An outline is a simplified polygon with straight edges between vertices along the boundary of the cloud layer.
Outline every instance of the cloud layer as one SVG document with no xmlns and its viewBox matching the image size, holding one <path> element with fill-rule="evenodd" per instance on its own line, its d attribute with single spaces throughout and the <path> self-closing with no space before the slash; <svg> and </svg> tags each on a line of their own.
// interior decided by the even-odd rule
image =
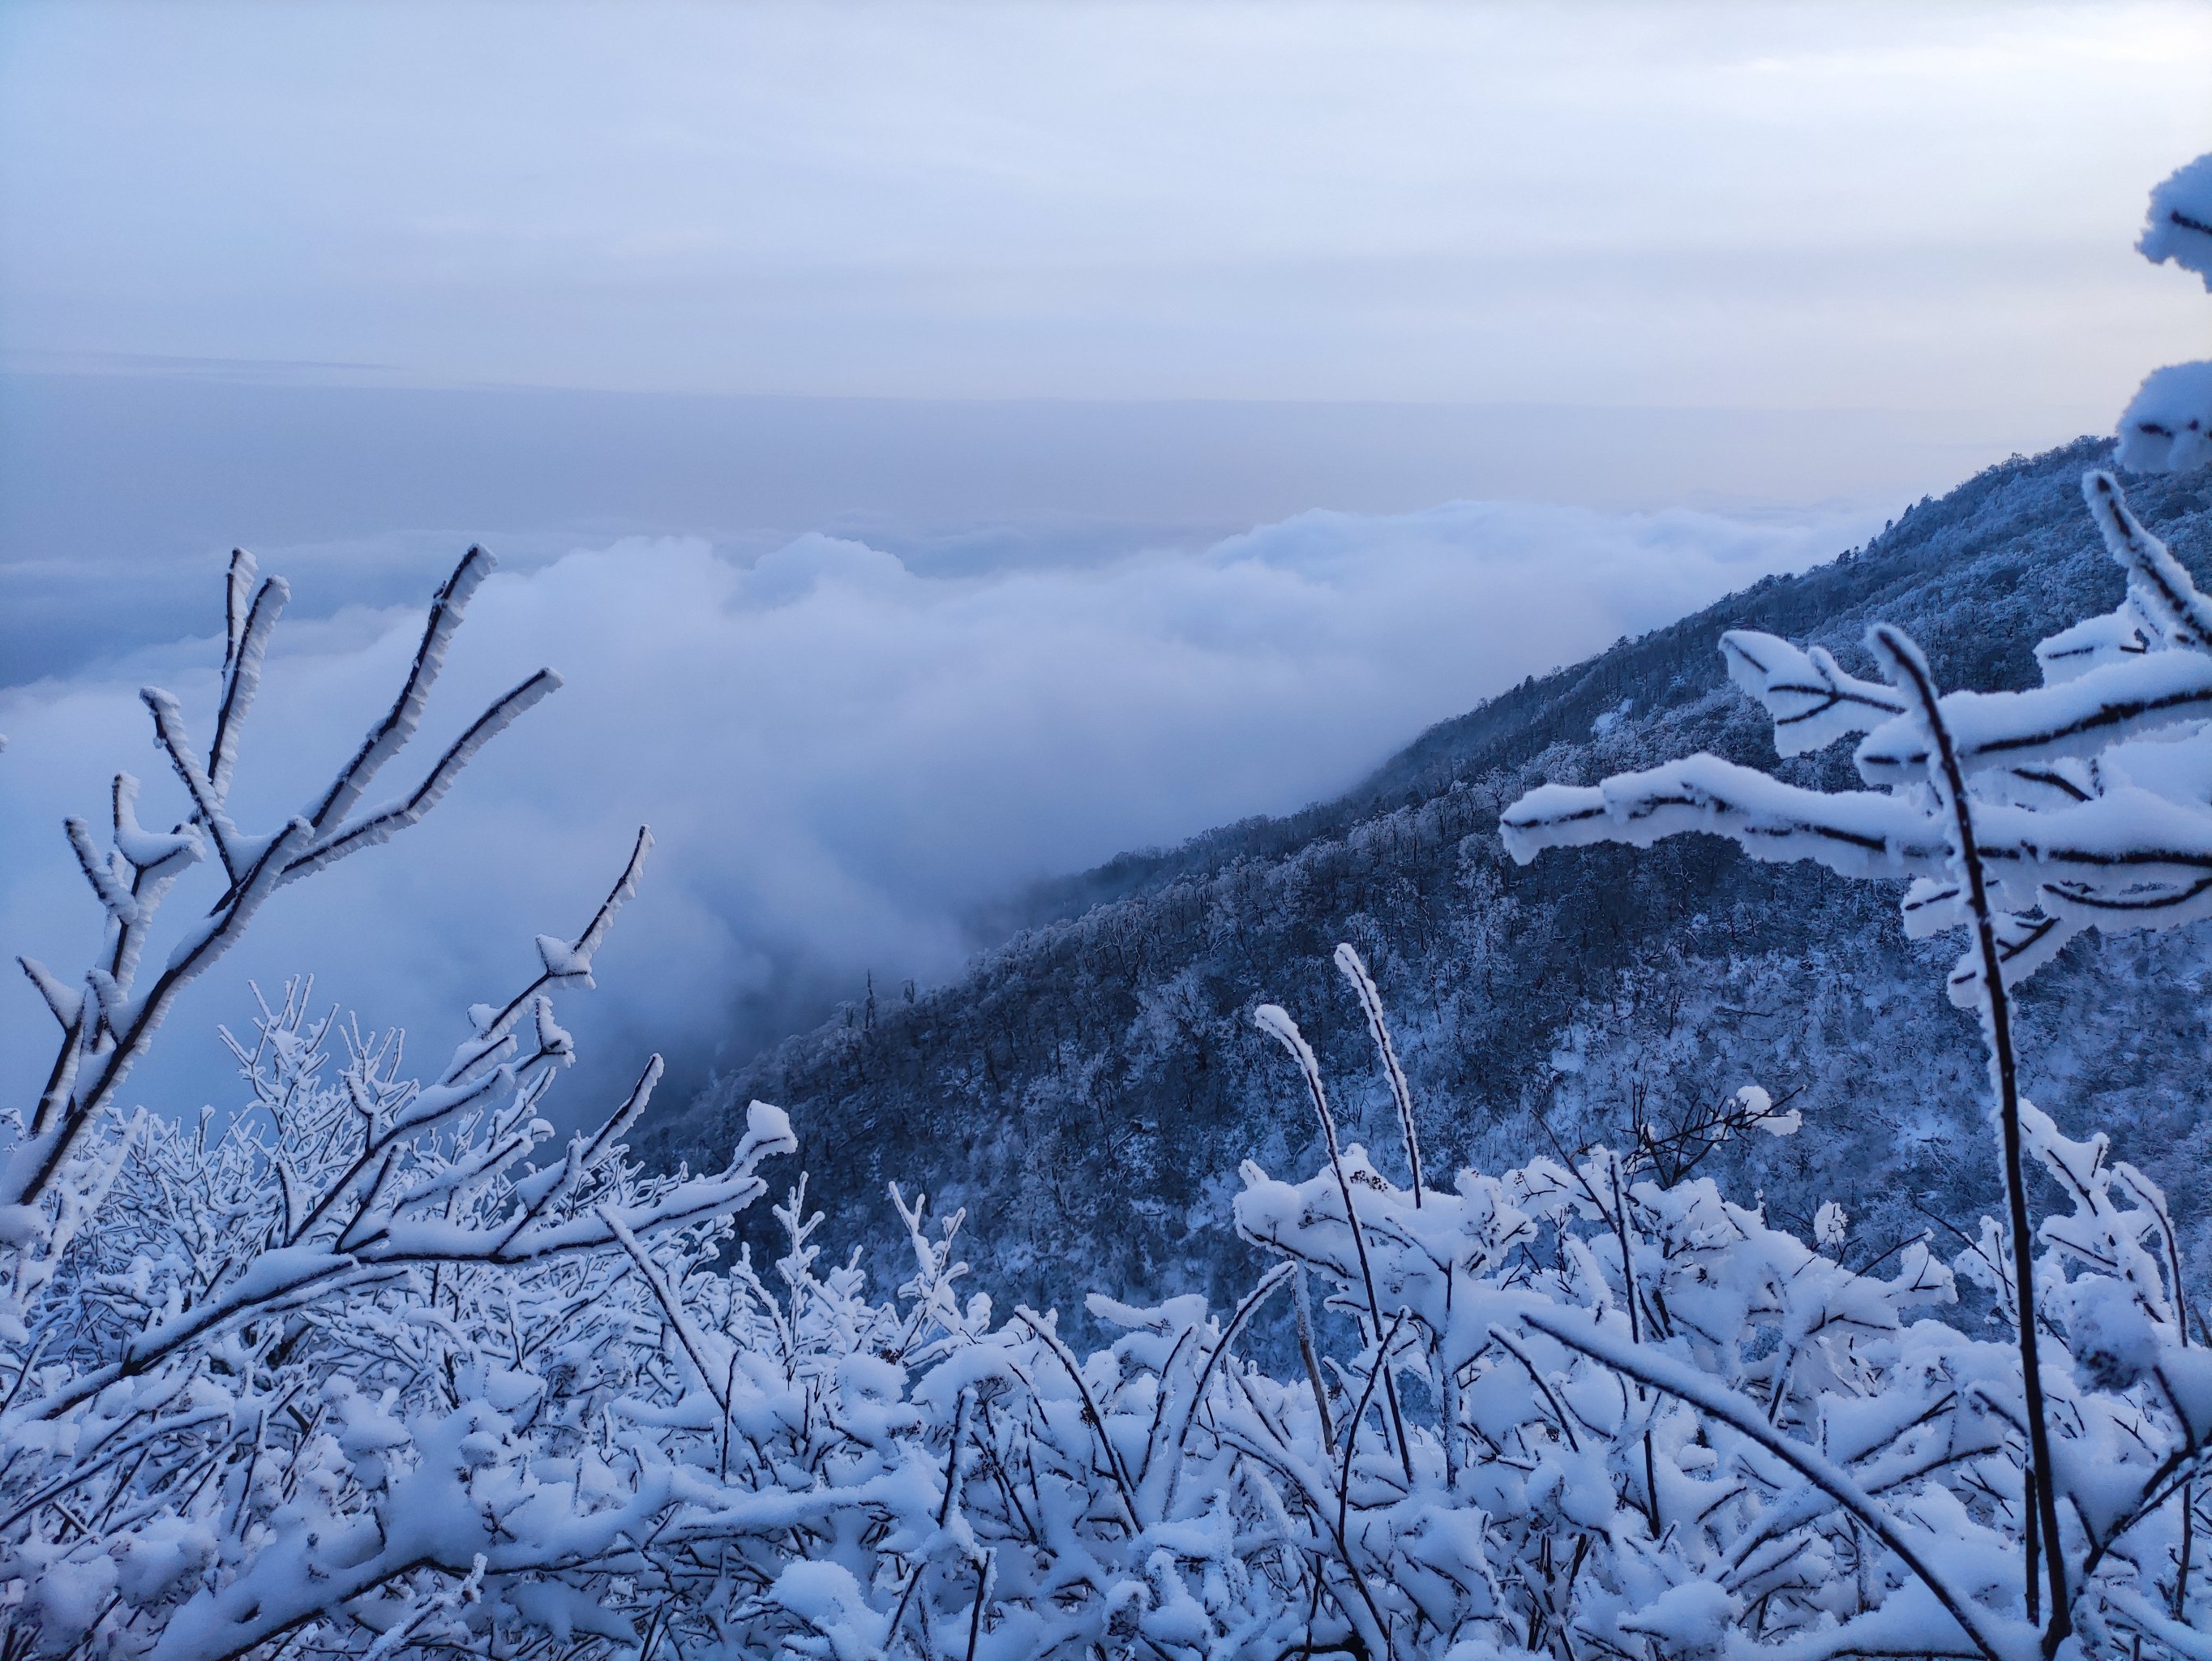
<svg viewBox="0 0 2212 1661">
<path fill-rule="evenodd" d="M 499 993 L 528 968 L 531 935 L 577 929 L 644 821 L 660 843 L 642 894 L 600 958 L 600 992 L 573 1002 L 590 1092 L 604 1093 L 659 1047 L 697 1072 L 811 1017 L 830 996 L 953 972 L 973 947 L 963 916 L 1024 881 L 1252 813 L 1285 811 L 1347 787 L 1397 743 L 1508 684 L 1679 615 L 1770 571 L 1803 569 L 1856 538 L 1858 523 L 1768 526 L 1686 512 L 1628 515 L 1527 504 L 1462 502 L 1393 516 L 1310 513 L 1200 549 L 964 575 L 925 575 L 866 543 L 811 533 L 749 561 L 694 539 L 629 539 L 492 578 L 463 630 L 423 744 L 442 744 L 492 694 L 545 662 L 568 684 L 492 750 L 426 825 L 277 899 L 254 940 L 194 992 L 141 1093 L 169 1103 L 218 1098 L 224 1087 L 211 1023 L 245 1018 L 244 980 L 314 968 L 324 995 L 416 1032 L 425 1065 L 458 1037 L 460 1007 Z M 0 691 L 7 789 L 0 794 L 0 942 L 74 969 L 94 943 L 94 915 L 58 834 L 64 812 L 95 811 L 118 764 L 146 776 L 149 823 L 177 809 L 134 695 L 143 680 L 170 685 L 205 722 L 214 645 L 198 638 L 144 649 L 79 677 Z M 415 609 L 343 608 L 280 634 L 234 798 L 249 824 L 296 809 L 389 697 L 420 629 Z M 0 1001 L 0 1103 L 24 1100 L 46 1040 L 27 987 Z"/>
</svg>

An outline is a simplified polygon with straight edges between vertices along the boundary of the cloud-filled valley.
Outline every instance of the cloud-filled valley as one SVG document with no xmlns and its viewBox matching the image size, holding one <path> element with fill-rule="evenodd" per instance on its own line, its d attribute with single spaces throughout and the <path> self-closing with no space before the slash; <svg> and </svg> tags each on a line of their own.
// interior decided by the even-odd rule
<svg viewBox="0 0 2212 1661">
<path fill-rule="evenodd" d="M 543 662 L 564 674 L 566 688 L 493 747 L 425 825 L 277 899 L 250 945 L 192 993 L 146 1091 L 219 1100 L 227 1088 L 211 1024 L 250 1014 L 244 980 L 339 964 L 318 995 L 409 1030 L 426 1065 L 458 1038 L 465 1005 L 501 993 L 529 966 L 531 935 L 578 928 L 642 822 L 659 843 L 643 892 L 600 958 L 600 990 L 568 1007 L 586 1058 L 570 1098 L 611 1091 L 654 1047 L 671 1052 L 679 1088 L 861 989 L 949 974 L 975 946 L 973 913 L 1024 882 L 1254 813 L 1284 812 L 1348 787 L 1398 743 L 1508 684 L 1681 614 L 1770 571 L 1803 569 L 1857 538 L 1856 519 L 1760 524 L 1684 511 L 1639 514 L 1504 502 L 1459 502 L 1394 515 L 1309 513 L 1211 545 L 957 575 L 925 574 L 866 543 L 812 533 L 755 557 L 685 538 L 623 540 L 495 575 L 477 597 L 422 736 L 431 755 L 490 697 Z M 0 693 L 8 789 L 0 797 L 0 904 L 12 945 L 63 964 L 83 960 L 95 919 L 58 831 L 65 812 L 96 813 L 118 763 L 146 778 L 148 823 L 177 809 L 135 694 L 142 682 L 169 685 L 204 730 L 213 696 L 219 585 L 212 561 L 189 637 Z M 234 798 L 250 826 L 295 810 L 384 707 L 419 633 L 420 607 L 368 606 L 303 588 L 254 713 Z M 0 1050 L 20 1092 L 46 1018 L 27 988 L 0 1007 Z M 395 765 L 380 788 L 395 793 L 414 773 Z"/>
</svg>

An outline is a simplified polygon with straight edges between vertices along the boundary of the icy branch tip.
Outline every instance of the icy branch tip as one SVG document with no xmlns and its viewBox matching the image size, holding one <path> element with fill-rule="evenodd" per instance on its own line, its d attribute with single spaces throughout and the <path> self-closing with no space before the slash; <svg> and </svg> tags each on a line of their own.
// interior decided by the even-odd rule
<svg viewBox="0 0 2212 1661">
<path fill-rule="evenodd" d="M 1272 1036 L 1302 1060 L 1310 1056 L 1311 1052 L 1296 1022 L 1282 1007 L 1270 1003 L 1258 1006 L 1253 1013 L 1255 1026 Z"/>
<path fill-rule="evenodd" d="M 756 1147 L 763 1148 L 764 1153 L 795 1152 L 798 1143 L 787 1116 L 781 1108 L 756 1099 L 750 1103 L 747 1110 L 747 1151 Z"/>
</svg>

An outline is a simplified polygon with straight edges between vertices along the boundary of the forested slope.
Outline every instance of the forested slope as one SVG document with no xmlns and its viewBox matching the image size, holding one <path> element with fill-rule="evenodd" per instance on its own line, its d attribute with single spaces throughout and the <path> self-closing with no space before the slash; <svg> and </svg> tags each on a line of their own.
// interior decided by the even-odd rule
<svg viewBox="0 0 2212 1661">
<path fill-rule="evenodd" d="M 1984 1203 L 1996 1180 L 1980 1122 L 1984 1062 L 1971 1020 L 1944 1002 L 1940 982 L 1956 946 L 1905 942 L 1890 891 L 1800 867 L 1761 867 L 1711 838 L 1555 854 L 1523 869 L 1508 860 L 1496 834 L 1499 810 L 1540 781 L 1581 782 L 1704 749 L 1807 782 L 1841 783 L 1848 753 L 1776 765 L 1766 719 L 1728 686 L 1717 638 L 1736 626 L 1823 643 L 1862 673 L 1866 624 L 1894 620 L 1922 641 L 1943 684 L 2005 689 L 2033 683 L 2033 643 L 2080 615 L 2109 609 L 2124 587 L 2081 507 L 2078 479 L 2111 446 L 2088 439 L 2032 459 L 2015 459 L 1911 510 L 1875 541 L 1801 577 L 1769 579 L 1690 618 L 1510 691 L 1424 734 L 1347 796 L 1282 819 L 1245 822 L 1049 885 L 1028 897 L 1023 931 L 942 989 L 847 1009 L 650 1123 L 639 1142 L 658 1161 L 725 1148 L 754 1097 L 788 1109 L 830 1240 L 885 1246 L 903 1238 L 884 1183 L 969 1208 L 969 1256 L 996 1299 L 1068 1305 L 1098 1284 L 1139 1300 L 1188 1287 L 1232 1298 L 1257 1261 L 1228 1225 L 1239 1160 L 1304 1170 L 1315 1154 L 1312 1113 L 1278 1048 L 1251 1025 L 1256 1003 L 1286 1005 L 1322 1052 L 1344 1120 L 1388 1171 L 1403 1157 L 1357 1007 L 1328 962 L 1339 940 L 1364 952 L 1391 1007 L 1434 1172 L 1448 1161 L 1506 1162 L 1623 1127 L 1636 1112 L 1662 1122 L 1756 1081 L 1804 1113 L 1802 1135 L 1723 1152 L 1778 1219 L 1799 1225 L 1832 1198 L 1851 1213 L 1854 1262 Z M 2212 1067 L 2212 1033 L 2197 993 L 2212 955 L 2191 931 L 2145 940 L 2081 940 L 2025 992 L 2029 1090 L 2062 1123 L 2104 1123 L 2168 1190 L 2203 1256 L 2212 1136 L 2185 1092 Z M 2212 581 L 2212 515 L 2202 473 L 2133 481 L 2136 509 L 2204 581 Z"/>
</svg>

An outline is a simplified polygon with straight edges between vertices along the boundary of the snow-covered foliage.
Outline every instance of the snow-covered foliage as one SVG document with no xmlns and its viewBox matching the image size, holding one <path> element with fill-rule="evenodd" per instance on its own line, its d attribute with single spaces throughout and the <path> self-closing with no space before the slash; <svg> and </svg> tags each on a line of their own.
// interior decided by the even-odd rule
<svg viewBox="0 0 2212 1661">
<path fill-rule="evenodd" d="M 1237 1226 L 1277 1261 L 1233 1310 L 1090 1300 L 1111 1342 L 1079 1356 L 1049 1317 L 962 1294 L 957 1214 L 935 1228 L 894 1189 L 911 1272 L 895 1299 L 871 1300 L 858 1262 L 825 1259 L 800 1181 L 779 1208 L 774 1262 L 730 1249 L 728 1217 L 762 1193 L 757 1165 L 792 1145 L 782 1115 L 765 1106 L 720 1176 L 645 1178 L 618 1145 L 653 1077 L 599 1132 L 550 1148 L 536 1110 L 569 1050 L 543 988 L 580 969 L 636 873 L 636 855 L 605 908 L 519 996 L 487 1009 L 436 1083 L 403 1083 L 397 1043 L 334 1021 L 297 983 L 234 1044 L 252 1103 L 230 1123 L 111 1117 L 64 1184 L 75 1233 L 47 1229 L 9 1335 L 0 1591 L 14 1656 L 546 1655 L 817 1656 L 1529 1656 L 2033 1652 L 2014 1599 L 2021 1521 L 2016 1352 L 1928 1318 L 1954 1291 L 1924 1240 L 1857 1271 L 1838 1262 L 1843 1219 L 1808 1245 L 1689 1171 L 1713 1144 L 1796 1130 L 1796 1113 L 1749 1086 L 1698 1123 L 1436 1188 L 1419 1184 L 1414 1104 L 1403 1094 L 1404 1184 L 1335 1135 L 1320 1068 L 1286 1012 L 1264 1008 L 1332 1150 L 1325 1168 L 1295 1183 L 1246 1168 Z M 2183 1334 L 2172 1225 L 2148 1183 L 2029 1111 L 2033 1143 L 2073 1200 L 2045 1229 L 2042 1271 L 2073 1352 L 2047 1363 L 2069 1436 L 2075 1607 L 2101 1652 L 2191 1653 L 2189 1475 L 2212 1426 L 2212 1353 Z M 1279 1298 L 1299 1333 L 1302 1367 L 1272 1378 L 1237 1349 L 1255 1314 Z M 1395 1094 L 1405 1090 L 1372 977 L 1349 947 L 1337 958 Z M 1997 1231 L 1987 1224 L 1960 1265 L 2002 1292 Z M 1333 1348 L 1307 1304 L 1312 1279 L 1353 1339 Z"/>
<path fill-rule="evenodd" d="M 1845 1469 L 1816 1469 L 1817 1455 L 1768 1446 L 1891 1552 L 1899 1594 L 1862 1619 L 1880 1636 L 1823 1638 L 1821 1652 L 1950 1653 L 1948 1624 L 1966 1628 L 1981 1653 L 2004 1653 L 2008 1642 L 1990 1606 L 2044 1630 L 2045 1653 L 2073 1633 L 2094 1652 L 2123 1652 L 2138 1636 L 2194 1654 L 2189 1585 L 2197 1472 L 2212 1433 L 2196 1391 L 2212 1386 L 2212 1350 L 2191 1343 L 2175 1233 L 2162 1196 L 2130 1164 L 2110 1162 L 2103 1137 L 2071 1141 L 2020 1094 L 2010 1027 L 2010 991 L 2081 930 L 2163 928 L 2204 916 L 2212 816 L 2200 778 L 2212 778 L 2212 726 L 2191 691 L 2212 667 L 2212 609 L 2177 563 L 2130 516 L 2111 476 L 2092 472 L 2083 489 L 2130 588 L 2124 605 L 2045 642 L 2042 689 L 1938 696 L 1922 654 L 1902 632 L 1877 624 L 1868 642 L 1883 678 L 1856 678 L 1826 653 L 1745 632 L 1723 642 L 1735 680 L 1770 713 L 1784 756 L 1860 737 L 1854 759 L 1868 790 L 1820 792 L 1706 755 L 1589 787 L 1540 787 L 1506 812 L 1503 834 L 1517 857 L 1604 838 L 1643 845 L 1689 830 L 1728 836 L 1759 859 L 1815 861 L 1846 875 L 1905 881 L 1905 925 L 1918 935 L 1963 930 L 1970 943 L 1949 978 L 1953 1000 L 1981 1010 L 1990 1052 L 1994 1124 L 2009 1208 L 2004 1223 L 1985 1220 L 1954 1265 L 1990 1293 L 2015 1336 L 2016 1357 L 1924 1322 L 1909 1329 L 1933 1345 L 1887 1351 L 1901 1371 L 1840 1381 L 1867 1414 L 1927 1410 L 1929 1387 L 1957 1392 L 1941 1421 L 1945 1460 L 1979 1445 L 1951 1506 L 1855 1488 Z M 1590 1359 L 1692 1406 L 1709 1425 L 1779 1427 L 1790 1418 L 1710 1366 L 1656 1362 L 1632 1336 L 1582 1345 Z M 2033 1226 L 2026 1193 L 2030 1160 L 2046 1169 L 2073 1209 Z M 1949 1280 L 1923 1263 L 1908 1276 L 1914 1295 L 1949 1298 Z M 1832 1452 L 1838 1403 L 1825 1403 L 1801 1421 Z M 1814 1230 L 1839 1244 L 1847 1223 L 1824 1208 Z M 2003 1500 L 1977 1513 L 1973 1493 Z M 1677 1293 L 1652 1307 L 1690 1308 Z"/>
<path fill-rule="evenodd" d="M 2145 229 L 2136 246 L 2152 262 L 2172 262 L 2203 278 L 2209 291 L 2212 291 L 2212 155 L 2205 155 L 2183 166 L 2152 192 Z"/>
<path fill-rule="evenodd" d="M 271 835 L 242 831 L 226 805 L 239 739 L 286 589 L 236 556 L 229 577 L 224 673 L 212 741 L 195 748 L 176 699 L 150 689 L 144 699 L 185 798 L 169 831 L 140 824 L 135 779 L 116 776 L 108 849 L 76 818 L 66 831 L 107 922 L 104 946 L 77 986 L 25 962 L 62 1032 L 48 1083 L 32 1113 L 10 1116 L 0 1214 L 0 1614 L 5 1655 L 234 1656 L 301 1639 L 384 1654 L 438 1637 L 520 1572 L 616 1561 L 669 1512 L 687 1480 L 677 1463 L 624 1451 L 617 1397 L 650 1411 L 658 1305 L 634 1268 L 649 1250 L 710 1255 L 731 1214 L 764 1191 L 754 1166 L 793 1144 L 781 1114 L 763 1107 L 722 1171 L 647 1178 L 623 1159 L 620 1138 L 647 1101 L 659 1062 L 599 1131 L 553 1150 L 538 1105 L 574 1046 L 553 1015 L 552 989 L 589 983 L 592 952 L 634 886 L 650 839 L 641 832 L 620 880 L 575 940 L 539 940 L 540 972 L 503 1005 L 480 1007 L 449 1065 L 427 1083 L 403 1077 L 398 1042 L 313 1016 L 303 983 L 233 1046 L 252 1100 L 229 1118 L 122 1111 L 119 1092 L 181 989 L 222 957 L 273 891 L 418 822 L 482 745 L 559 681 L 543 671 L 490 706 L 404 796 L 362 812 L 374 777 L 412 738 L 487 555 L 472 549 L 436 596 L 419 652 L 390 711 L 310 806 Z M 185 925 L 157 973 L 141 973 L 163 897 L 192 864 L 220 864 L 214 908 Z M 608 1631 L 620 1599 L 548 1579 L 514 1593 L 550 1628 Z"/>
<path fill-rule="evenodd" d="M 2109 1615 L 2136 1626 L 2154 1586 L 2140 1579 L 2117 1591 L 2099 1581 L 2115 1542 L 2170 1506 L 2176 1520 L 2169 1633 L 2137 1631 L 2193 1650 L 2190 1578 L 2197 1478 L 2209 1447 L 2192 1379 L 2212 1379 L 2212 1355 L 2191 1347 L 2180 1259 L 2162 1196 L 2130 1165 L 2107 1165 L 2105 1141 L 2071 1142 L 2021 1094 L 2012 1016 L 2013 990 L 2081 932 L 2166 929 L 2212 915 L 2212 606 L 2179 561 L 2133 517 L 2113 477 L 2094 470 L 2081 482 L 2089 510 L 2128 583 L 2122 605 L 2049 637 L 2036 648 L 2044 684 L 2016 692 L 1940 694 L 1923 652 L 1900 629 L 1877 623 L 1865 638 L 1881 679 L 1853 676 L 1830 654 L 1748 631 L 1723 638 L 1733 678 L 1773 718 L 1776 748 L 1787 757 L 1858 738 L 1852 760 L 1866 790 L 1808 789 L 1707 754 L 1588 787 L 1547 784 L 1515 803 L 1500 824 L 1508 848 L 1524 862 L 1547 848 L 1614 840 L 1644 846 L 1688 830 L 1723 835 L 1762 861 L 1813 861 L 1849 877 L 1902 879 L 1907 933 L 1968 937 L 1948 981 L 1953 1001 L 1980 1013 L 1989 1058 L 1992 1125 L 2008 1208 L 1959 1262 L 2002 1303 L 2019 1352 L 2010 1422 L 2023 1445 L 2008 1567 L 2045 1656 L 2073 1640 L 2095 1648 Z M 2212 176 L 2208 156 L 2160 187 L 2142 251 L 2204 270 L 2203 194 Z M 2077 1383 L 2105 1394 L 2154 1375 L 2172 1419 L 2156 1429 L 2101 1402 L 2091 1412 L 2058 1390 L 2041 1352 L 2049 1339 L 2065 1344 Z M 1901 1555 L 1915 1580 L 1987 1652 L 1992 1640 L 1935 1564 Z M 2074 1204 L 2074 1216 L 2033 1225 L 2028 1192 L 2032 1160 L 2045 1165 Z M 1685 1376 L 1683 1397 L 1721 1420 L 1742 1408 Z M 1654 1384 L 1640 1354 L 1592 1353 L 1627 1374 Z M 2133 1470 L 2123 1451 L 2141 1449 L 2150 1463 Z"/>
<path fill-rule="evenodd" d="M 574 1046 L 555 1015 L 639 880 L 648 835 L 579 934 L 537 938 L 538 971 L 505 1001 L 477 1006 L 452 1060 L 426 1080 L 407 1076 L 398 1041 L 321 1013 L 301 979 L 229 1040 L 248 1098 L 231 1116 L 126 1111 L 121 1091 L 181 987 L 217 961 L 276 888 L 411 826 L 500 727 L 557 683 L 541 673 L 494 705 L 405 796 L 362 812 L 372 778 L 411 738 L 484 557 L 472 551 L 442 591 L 394 709 L 310 807 L 272 835 L 241 831 L 226 806 L 240 731 L 283 591 L 234 564 L 222 703 L 204 752 L 166 694 L 146 698 L 184 795 L 169 831 L 144 829 L 128 776 L 116 780 L 109 849 L 67 827 L 108 929 L 80 986 L 26 963 L 63 1036 L 40 1102 L 9 1125 L 0 1235 L 0 1659 L 331 1656 L 987 1658 L 1774 1658 L 2211 1656 L 2212 1344 L 2164 1195 L 2098 1134 L 2069 1136 L 2019 1092 L 2012 989 L 2083 929 L 2161 929 L 2212 911 L 2212 604 L 2096 473 L 2090 505 L 2130 587 L 2124 605 L 2047 641 L 2041 689 L 1944 696 L 1901 630 L 1875 630 L 1875 680 L 1764 634 L 1729 638 L 1731 667 L 1795 752 L 1855 736 L 1864 791 L 1792 786 L 1708 757 L 1592 787 L 1547 786 L 1504 815 L 1514 849 L 1712 829 L 1769 856 L 1905 881 L 1911 927 L 1970 936 L 1952 991 L 1984 1020 L 2006 1215 L 1961 1228 L 1948 1263 L 1928 1232 L 1851 1266 L 1852 1219 L 1832 1196 L 1796 1231 L 1705 1175 L 1726 1147 L 1795 1141 L 1803 1110 L 1741 1084 L 1692 1113 L 1633 1112 L 1627 1135 L 1437 1182 L 1376 977 L 1348 944 L 1334 958 L 1383 1080 L 1405 1181 L 1341 1136 L 1320 1061 L 1288 1010 L 1261 1005 L 1257 1029 L 1289 1055 L 1320 1153 L 1297 1181 L 1244 1164 L 1235 1227 L 1268 1264 L 1230 1303 L 1086 1301 L 1104 1343 L 1080 1353 L 1054 1316 L 965 1291 L 961 1227 L 890 1186 L 908 1267 L 895 1295 L 876 1296 L 860 1256 L 828 1256 L 799 1177 L 763 1248 L 736 1226 L 796 1138 L 780 1110 L 752 1103 L 735 1146 L 705 1174 L 646 1172 L 626 1148 L 659 1063 L 596 1129 L 558 1139 L 540 1110 Z M 143 976 L 161 901 L 196 862 L 220 867 L 215 905 Z M 1297 1365 L 1260 1366 L 1252 1334 L 1262 1316 L 1287 1323 Z M 1961 1276 L 1987 1310 L 1985 1336 L 1957 1315 Z M 2060 1203 L 2032 1222 L 2027 1183 L 2039 1170 Z"/>
<path fill-rule="evenodd" d="M 1722 642 L 1735 681 L 1773 716 L 1778 750 L 1792 756 L 1863 734 L 1854 759 L 1869 790 L 1832 793 L 1784 783 L 1763 773 L 1706 755 L 1589 787 L 1548 786 L 1526 795 L 1502 820 L 1508 847 L 1524 859 L 1542 848 L 1607 839 L 1644 845 L 1689 829 L 1725 835 L 1762 860 L 1813 860 L 1849 876 L 1908 879 L 1905 924 L 1917 936 L 1967 927 L 1974 885 L 1960 867 L 1958 802 L 1972 798 L 1976 855 L 2006 907 L 1991 914 L 2006 983 L 2021 981 L 2081 930 L 2159 928 L 2212 915 L 2212 608 L 2179 563 L 2130 514 L 2111 474 L 2093 471 L 2083 481 L 2088 505 L 2129 584 L 2122 606 L 2045 640 L 2037 649 L 2046 684 L 2029 691 L 1935 695 L 1924 658 L 1901 632 L 1877 624 L 1867 642 L 1886 677 L 1873 682 L 1848 674 L 1826 650 L 1806 653 L 1771 636 L 1731 632 Z M 1954 998 L 1969 1007 L 1979 1000 L 1980 956 L 1971 947 L 1950 978 Z"/>
<path fill-rule="evenodd" d="M 2142 472 L 2185 472 L 2212 462 L 2212 362 L 2197 362 L 2161 368 L 2148 378 L 2121 419 L 2118 460 L 2123 466 Z M 2145 229 L 2137 246 L 2146 258 L 2156 262 L 2172 262 L 2203 278 L 2208 291 L 2212 291 L 2212 156 L 2207 155 L 2178 170 L 2153 192 Z"/>
<path fill-rule="evenodd" d="M 2117 459 L 2123 467 L 2139 472 L 2184 472 L 2212 463 L 2212 362 L 2201 361 L 2165 367 L 2148 377 L 2123 416 Z"/>
</svg>

